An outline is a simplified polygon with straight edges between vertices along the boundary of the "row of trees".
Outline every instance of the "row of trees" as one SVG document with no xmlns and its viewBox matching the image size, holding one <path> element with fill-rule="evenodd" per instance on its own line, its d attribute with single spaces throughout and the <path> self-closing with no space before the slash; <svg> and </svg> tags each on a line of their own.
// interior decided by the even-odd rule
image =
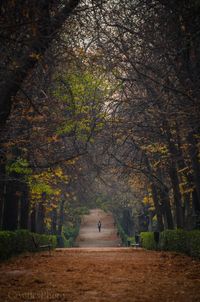
<svg viewBox="0 0 200 302">
<path fill-rule="evenodd" d="M 50 100 L 45 93 L 52 67 L 51 61 L 52 57 L 52 51 L 48 54 L 48 50 L 59 34 L 67 18 L 71 16 L 79 1 L 1 1 L 1 54 L 0 87 L 1 94 L 0 103 L 0 131 L 1 135 L 0 150 L 0 224 L 3 229 L 29 228 L 34 231 L 43 232 L 44 228 L 45 211 L 50 207 L 50 195 L 55 203 L 61 193 L 60 184 L 65 176 L 63 171 L 58 166 L 51 170 L 48 160 L 49 155 L 47 151 L 50 147 L 50 141 L 48 141 L 53 131 L 49 129 L 44 130 L 44 124 L 50 122 L 55 124 L 55 117 L 51 109 L 54 99 Z M 41 165 L 47 166 L 45 170 L 39 167 Z M 40 200 L 39 204 L 34 200 Z"/>
<path fill-rule="evenodd" d="M 147 200 L 155 206 L 152 215 L 156 214 L 159 231 L 165 228 L 190 228 L 199 226 L 200 208 L 200 174 L 199 151 L 199 86 L 199 23 L 200 2 L 196 1 L 147 1 L 136 1 L 129 3 L 122 1 L 115 1 L 114 7 L 108 5 L 106 10 L 100 12 L 102 23 L 96 22 L 100 29 L 97 46 L 103 54 L 107 68 L 112 70 L 112 74 L 120 81 L 121 87 L 115 99 L 111 102 L 112 116 L 114 126 L 113 135 L 116 148 L 111 150 L 111 154 L 131 178 L 133 174 L 143 174 L 145 178 L 145 183 L 147 194 Z"/>
<path fill-rule="evenodd" d="M 2 132 L 1 151 L 2 156 L 0 218 L 1 228 L 9 230 L 20 228 L 28 228 L 39 233 L 49 232 L 61 234 L 64 221 L 68 218 L 73 223 L 77 223 L 70 213 L 81 213 L 87 203 L 88 190 L 86 189 L 93 180 L 95 172 L 90 171 L 94 165 L 92 161 L 88 164 L 87 160 L 90 160 L 90 155 L 95 138 L 102 129 L 104 120 L 103 99 L 107 96 L 109 89 L 107 82 L 101 73 L 88 64 L 86 55 L 82 54 L 78 48 L 75 52 L 70 50 L 66 60 L 66 53 L 60 54 L 58 59 L 54 58 L 58 51 L 54 44 L 39 63 L 36 69 L 26 78 L 20 91 L 13 102 L 13 109 Z M 80 210 L 76 212 L 74 208 L 80 208 Z M 55 59 L 52 65 L 51 58 Z"/>
<path fill-rule="evenodd" d="M 110 1 L 89 15 L 83 11 L 79 17 L 83 20 L 81 25 L 84 30 L 79 34 L 79 40 L 73 37 L 73 42 L 77 45 L 85 45 L 89 52 L 96 54 L 95 64 L 103 66 L 113 86 L 117 88 L 105 105 L 108 113 L 105 130 L 104 143 L 107 147 L 107 154 L 110 159 L 110 166 L 115 167 L 119 174 L 126 176 L 128 181 L 135 183 L 135 191 L 141 191 L 141 181 L 144 200 L 149 206 L 149 217 L 157 220 L 158 229 L 171 228 L 184 228 L 188 229 L 199 227 L 200 207 L 199 121 L 199 83 L 199 17 L 200 5 L 199 1 L 150 1 L 136 1 L 131 2 L 123 1 Z"/>
</svg>

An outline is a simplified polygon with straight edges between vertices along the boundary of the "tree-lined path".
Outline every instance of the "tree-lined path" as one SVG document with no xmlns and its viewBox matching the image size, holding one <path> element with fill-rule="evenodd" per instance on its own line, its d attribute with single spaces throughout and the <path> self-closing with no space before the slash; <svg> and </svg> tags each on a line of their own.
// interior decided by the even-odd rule
<svg viewBox="0 0 200 302">
<path fill-rule="evenodd" d="M 154 252 L 129 248 L 111 248 L 81 248 L 61 249 L 53 252 L 51 256 L 44 252 L 33 256 L 21 256 L 0 264 L 0 301 L 9 302 L 35 301 L 39 302 L 48 301 L 60 302 L 64 301 L 73 302 L 161 302 L 200 302 L 200 263 L 182 255 L 169 253 Z"/>
<path fill-rule="evenodd" d="M 200 262 L 183 255 L 163 251 L 181 252 L 200 259 L 200 45 L 200 0 L 132 0 L 111 0 L 105 1 L 87 0 L 2 0 L 0 4 L 0 203 L 0 302 L 60 301 L 79 302 L 85 301 L 150 302 L 200 302 Z M 135 233 L 140 235 L 143 249 L 122 246 L 121 241 L 126 245 L 134 240 Z M 53 253 L 44 252 L 51 245 Z M 102 222 L 102 229 L 98 230 L 98 220 Z M 39 254 L 22 254 L 35 251 Z M 113 217 L 117 222 L 120 238 Z M 78 238 L 79 224 L 82 220 Z"/>
<path fill-rule="evenodd" d="M 81 225 L 79 235 L 76 241 L 76 246 L 81 247 L 116 247 L 120 246 L 121 242 L 120 238 L 117 235 L 117 231 L 112 214 L 111 213 L 107 213 L 99 209 L 93 209 L 92 211 L 91 209 L 89 214 L 83 216 Z M 99 220 L 101 221 L 101 231 L 99 232 L 97 225 Z"/>
</svg>

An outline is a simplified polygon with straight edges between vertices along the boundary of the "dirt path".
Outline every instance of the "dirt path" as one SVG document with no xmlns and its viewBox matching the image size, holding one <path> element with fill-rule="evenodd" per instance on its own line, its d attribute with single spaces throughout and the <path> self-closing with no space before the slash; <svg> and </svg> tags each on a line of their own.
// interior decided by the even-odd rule
<svg viewBox="0 0 200 302">
<path fill-rule="evenodd" d="M 121 245 L 121 241 L 117 235 L 117 230 L 115 224 L 114 226 L 114 221 L 113 217 L 111 213 L 106 213 L 103 211 L 99 209 L 95 209 L 91 210 L 89 215 L 84 215 L 81 225 L 79 235 L 76 241 L 76 246 L 79 247 L 117 247 Z M 102 225 L 100 233 L 98 230 L 97 224 L 100 219 Z"/>
<path fill-rule="evenodd" d="M 73 302 L 161 302 L 200 302 L 200 262 L 194 261 L 188 257 L 176 254 L 145 251 L 131 248 L 74 248 L 54 251 L 51 256 L 46 253 L 16 257 L 10 260 L 6 263 L 0 264 L 0 301 L 5 302 L 28 302 L 33 301 L 38 302 L 47 301 L 60 302 L 64 301 Z"/>
</svg>

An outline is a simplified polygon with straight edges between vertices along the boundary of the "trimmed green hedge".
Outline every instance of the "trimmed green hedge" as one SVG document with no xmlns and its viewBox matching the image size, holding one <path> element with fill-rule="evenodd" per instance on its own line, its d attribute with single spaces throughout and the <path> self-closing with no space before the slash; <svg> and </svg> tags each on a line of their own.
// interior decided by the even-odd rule
<svg viewBox="0 0 200 302">
<path fill-rule="evenodd" d="M 159 250 L 172 251 L 184 253 L 194 257 L 200 258 L 200 230 L 188 231 L 186 231 L 178 229 L 179 230 L 166 230 L 160 233 L 160 239 L 158 244 L 157 245 L 154 239 L 154 233 L 152 232 L 145 232 L 141 233 L 141 235 L 142 247 L 143 247 L 150 250 Z"/>
<path fill-rule="evenodd" d="M 46 245 L 50 243 L 54 249 L 57 245 L 57 240 L 56 236 L 42 234 L 42 235 L 29 232 L 28 230 L 18 230 L 14 232 L 8 231 L 0 231 L 0 260 L 4 260 L 7 259 L 13 255 L 19 254 L 26 251 L 33 252 L 37 251 L 37 249 L 34 244 L 33 237 L 34 237 L 36 243 L 40 245 Z"/>
<path fill-rule="evenodd" d="M 160 235 L 160 239 L 159 246 L 161 250 L 172 251 L 179 252 L 188 253 L 188 246 L 189 232 L 179 229 L 175 230 L 167 230 L 163 231 Z"/>
<path fill-rule="evenodd" d="M 143 247 L 150 250 L 156 250 L 158 249 L 158 245 L 156 243 L 154 239 L 154 233 L 152 232 L 143 232 L 139 235 L 141 236 L 141 241 L 142 247 Z"/>
<path fill-rule="evenodd" d="M 15 234 L 14 232 L 6 231 L 1 231 L 0 234 L 0 259 L 2 259 L 3 260 L 8 258 L 13 254 L 14 242 L 16 242 L 15 238 Z"/>
<path fill-rule="evenodd" d="M 188 237 L 189 242 L 188 251 L 191 256 L 196 257 L 200 259 L 200 230 L 194 230 L 189 232 L 191 234 Z"/>
</svg>

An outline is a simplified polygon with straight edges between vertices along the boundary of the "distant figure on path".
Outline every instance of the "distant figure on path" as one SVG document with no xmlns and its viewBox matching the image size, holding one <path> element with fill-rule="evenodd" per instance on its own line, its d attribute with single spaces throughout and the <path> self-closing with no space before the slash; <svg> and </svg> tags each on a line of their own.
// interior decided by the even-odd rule
<svg viewBox="0 0 200 302">
<path fill-rule="evenodd" d="M 101 221 L 99 219 L 98 226 L 99 232 L 101 232 Z"/>
</svg>

